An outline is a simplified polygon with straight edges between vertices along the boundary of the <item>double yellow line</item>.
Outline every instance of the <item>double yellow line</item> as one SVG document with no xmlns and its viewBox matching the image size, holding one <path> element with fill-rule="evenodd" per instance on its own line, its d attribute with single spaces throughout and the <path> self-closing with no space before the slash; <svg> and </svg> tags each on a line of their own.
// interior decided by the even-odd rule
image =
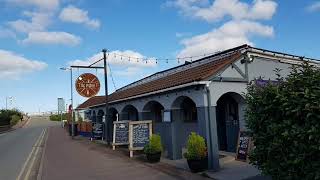
<svg viewBox="0 0 320 180">
<path fill-rule="evenodd" d="M 46 135 L 47 129 L 43 129 L 39 137 L 33 146 L 32 150 L 28 156 L 28 157 L 23 166 L 16 180 L 28 180 L 33 167 L 38 154 L 40 149 L 41 149 L 40 145 L 43 143 L 45 135 Z M 23 177 L 24 174 L 24 179 Z"/>
</svg>

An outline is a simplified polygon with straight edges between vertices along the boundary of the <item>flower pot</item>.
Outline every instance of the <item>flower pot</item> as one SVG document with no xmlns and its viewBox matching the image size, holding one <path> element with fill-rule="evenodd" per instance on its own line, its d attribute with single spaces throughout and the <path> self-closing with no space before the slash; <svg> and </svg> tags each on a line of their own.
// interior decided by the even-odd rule
<svg viewBox="0 0 320 180">
<path fill-rule="evenodd" d="M 153 163 L 159 162 L 161 157 L 161 152 L 157 152 L 159 153 L 146 153 L 146 155 L 148 162 Z"/>
<path fill-rule="evenodd" d="M 202 158 L 204 159 L 187 159 L 187 161 L 189 168 L 191 171 L 191 172 L 195 173 L 203 171 L 207 169 L 208 167 L 208 162 L 207 158 Z"/>
</svg>

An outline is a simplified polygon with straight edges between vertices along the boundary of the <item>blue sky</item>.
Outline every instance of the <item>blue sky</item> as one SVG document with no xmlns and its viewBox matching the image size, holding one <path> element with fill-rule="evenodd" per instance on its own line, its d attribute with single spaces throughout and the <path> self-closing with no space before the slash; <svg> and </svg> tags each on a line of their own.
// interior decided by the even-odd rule
<svg viewBox="0 0 320 180">
<path fill-rule="evenodd" d="M 70 81 L 69 73 L 59 70 L 60 67 L 66 67 L 72 64 L 87 64 L 101 57 L 101 49 L 105 48 L 110 51 L 109 62 L 115 83 L 117 88 L 161 70 L 178 65 L 177 61 L 160 61 L 155 64 L 155 58 L 174 58 L 207 54 L 246 43 L 262 48 L 296 54 L 320 59 L 320 48 L 317 44 L 320 40 L 319 31 L 320 1 L 310 0 L 301 1 L 243 0 L 144 0 L 137 1 L 127 0 L 44 0 L 0 0 L 0 108 L 5 107 L 5 98 L 12 96 L 13 100 L 9 107 L 16 107 L 27 112 L 48 111 L 57 109 L 57 97 L 64 97 L 69 104 L 70 94 Z M 82 73 L 89 72 L 98 75 L 103 85 L 103 74 L 94 70 L 74 70 L 74 79 Z M 74 93 L 75 104 L 81 103 L 84 99 Z M 139 62 L 128 60 L 127 56 L 141 58 Z M 115 90 L 109 76 L 109 93 Z M 100 94 L 105 94 L 102 87 Z"/>
</svg>

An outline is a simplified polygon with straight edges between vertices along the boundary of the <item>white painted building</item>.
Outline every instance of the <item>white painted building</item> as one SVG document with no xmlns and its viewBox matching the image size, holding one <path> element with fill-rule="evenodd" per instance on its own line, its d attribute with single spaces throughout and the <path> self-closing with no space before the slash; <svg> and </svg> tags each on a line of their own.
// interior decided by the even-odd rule
<svg viewBox="0 0 320 180">
<path fill-rule="evenodd" d="M 276 80 L 275 69 L 281 69 L 281 73 L 284 77 L 290 73 L 290 66 L 300 64 L 304 61 L 308 61 L 319 67 L 319 63 L 315 60 L 287 54 L 260 49 L 246 45 L 242 45 L 201 59 L 193 62 L 187 62 L 183 65 L 157 73 L 128 85 L 120 89 L 108 96 L 109 102 L 109 113 L 106 125 L 107 128 L 106 139 L 110 140 L 112 132 L 112 122 L 118 118 L 121 120 L 153 120 L 153 126 L 154 132 L 160 134 L 165 148 L 165 156 L 172 159 L 180 159 L 185 149 L 186 141 L 189 134 L 194 131 L 206 138 L 208 149 L 209 168 L 214 169 L 219 168 L 219 150 L 224 151 L 235 152 L 239 129 L 246 129 L 244 115 L 245 103 L 243 95 L 246 93 L 247 84 L 256 79 L 272 80 Z M 98 96 L 89 99 L 77 108 L 79 110 L 85 110 L 85 116 L 93 121 L 102 121 L 102 117 L 105 113 L 105 96 Z"/>
</svg>

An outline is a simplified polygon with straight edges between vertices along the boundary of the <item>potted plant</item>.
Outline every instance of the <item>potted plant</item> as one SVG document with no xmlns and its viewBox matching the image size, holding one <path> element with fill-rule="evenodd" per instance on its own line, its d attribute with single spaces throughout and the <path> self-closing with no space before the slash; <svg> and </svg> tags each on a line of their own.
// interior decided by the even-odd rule
<svg viewBox="0 0 320 180">
<path fill-rule="evenodd" d="M 206 143 L 204 138 L 194 132 L 193 132 L 189 135 L 187 143 L 187 151 L 184 155 L 187 160 L 189 168 L 190 168 L 191 172 L 195 172 L 194 173 L 203 171 L 207 169 L 208 168 L 207 151 Z"/>
<path fill-rule="evenodd" d="M 161 157 L 161 153 L 163 149 L 161 142 L 161 138 L 160 135 L 154 134 L 153 134 L 150 139 L 149 143 L 144 147 L 144 152 L 146 155 L 147 159 L 150 163 L 154 163 L 159 162 Z"/>
</svg>

